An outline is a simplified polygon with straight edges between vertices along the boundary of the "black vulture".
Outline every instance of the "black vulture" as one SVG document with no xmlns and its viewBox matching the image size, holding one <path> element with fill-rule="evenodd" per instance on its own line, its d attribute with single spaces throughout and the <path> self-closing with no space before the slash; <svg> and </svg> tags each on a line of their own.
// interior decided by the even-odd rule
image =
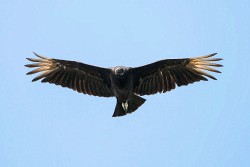
<svg viewBox="0 0 250 167">
<path fill-rule="evenodd" d="M 145 102 L 145 99 L 140 96 L 166 92 L 176 88 L 176 84 L 178 86 L 186 85 L 203 80 L 204 81 L 208 81 L 207 77 L 216 80 L 216 78 L 204 71 L 208 71 L 220 73 L 221 72 L 211 67 L 221 67 L 222 65 L 214 63 L 223 59 L 219 58 L 213 58 L 216 53 L 198 57 L 177 59 L 166 59 L 142 66 L 133 68 L 131 67 L 118 66 L 113 68 L 104 68 L 73 61 L 55 59 L 42 56 L 34 53 L 39 59 L 30 58 L 26 58 L 30 61 L 36 63 L 25 65 L 26 67 L 37 68 L 27 73 L 27 75 L 42 72 L 31 81 L 36 81 L 42 78 L 41 82 L 46 82 L 70 88 L 80 93 L 96 96 L 105 97 L 116 97 L 117 101 L 113 117 L 123 116 L 136 110 Z"/>
</svg>

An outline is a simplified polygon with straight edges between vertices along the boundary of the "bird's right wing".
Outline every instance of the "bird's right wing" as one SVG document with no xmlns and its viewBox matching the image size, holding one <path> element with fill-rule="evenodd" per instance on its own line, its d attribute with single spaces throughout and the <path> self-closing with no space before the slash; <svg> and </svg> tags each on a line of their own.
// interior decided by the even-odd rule
<svg viewBox="0 0 250 167">
<path fill-rule="evenodd" d="M 32 81 L 36 81 L 43 78 L 42 82 L 55 83 L 53 84 L 60 85 L 63 87 L 67 87 L 81 93 L 97 96 L 108 97 L 114 96 L 114 95 L 110 88 L 110 79 L 109 77 L 111 70 L 107 68 L 103 68 L 82 63 L 73 61 L 62 60 L 49 58 L 44 57 L 34 53 L 40 59 L 28 58 L 28 60 L 36 63 L 25 65 L 27 67 L 32 67 L 30 68 L 36 67 L 36 69 L 27 73 L 27 75 L 36 73 L 41 72 L 41 74 L 34 78 Z"/>
<path fill-rule="evenodd" d="M 133 73 L 134 81 L 134 88 L 133 92 L 139 95 L 147 95 L 169 91 L 173 89 L 177 86 L 187 85 L 202 80 L 206 81 L 208 77 L 212 79 L 217 79 L 204 71 L 206 70 L 208 71 L 220 73 L 221 72 L 210 67 L 221 67 L 222 65 L 213 62 L 215 62 L 223 59 L 218 58 L 212 58 L 216 53 L 208 55 L 199 57 L 192 58 L 176 59 L 168 59 L 159 61 L 143 66 L 131 69 Z"/>
</svg>

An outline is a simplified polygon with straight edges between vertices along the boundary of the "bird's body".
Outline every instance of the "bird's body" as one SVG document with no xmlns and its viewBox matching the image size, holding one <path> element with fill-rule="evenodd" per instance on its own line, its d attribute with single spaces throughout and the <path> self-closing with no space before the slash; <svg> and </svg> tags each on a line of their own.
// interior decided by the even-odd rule
<svg viewBox="0 0 250 167">
<path fill-rule="evenodd" d="M 175 89 L 176 85 L 179 86 L 185 85 L 202 80 L 206 81 L 208 77 L 212 79 L 217 79 L 203 70 L 215 72 L 220 72 L 210 67 L 210 66 L 219 67 L 223 66 L 212 62 L 223 60 L 219 58 L 210 58 L 216 54 L 212 54 L 195 58 L 173 59 L 167 59 L 139 67 L 134 68 L 119 66 L 112 68 L 104 68 L 73 61 L 54 59 L 48 58 L 35 54 L 41 59 L 26 58 L 29 60 L 37 63 L 25 65 L 28 67 L 36 67 L 38 68 L 26 74 L 33 74 L 39 72 L 43 73 L 32 80 L 36 81 L 43 78 L 42 82 L 48 82 L 70 88 L 80 93 L 104 97 L 116 97 L 117 102 L 113 116 L 122 116 L 135 111 L 145 102 L 145 99 L 140 96 L 166 92 Z"/>
<path fill-rule="evenodd" d="M 120 116 L 125 115 L 134 111 L 145 102 L 145 99 L 141 98 L 140 97 L 135 95 L 133 91 L 133 74 L 131 70 L 128 69 L 131 69 L 123 66 L 118 66 L 113 68 L 111 74 L 110 78 L 111 82 L 111 89 L 117 99 L 117 103 L 115 111 L 113 115 L 114 116 Z M 137 101 L 141 99 L 144 99 L 141 101 Z M 130 102 L 134 102 L 134 104 L 132 103 Z"/>
<path fill-rule="evenodd" d="M 133 74 L 127 69 L 130 69 L 122 66 L 117 66 L 119 67 L 115 67 L 112 71 L 110 79 L 111 81 L 111 89 L 112 89 L 114 94 L 118 99 L 118 100 L 122 102 L 126 102 L 130 95 L 132 91 L 133 85 Z M 123 71 L 123 73 L 121 74 L 116 73 L 116 69 L 122 69 Z"/>
</svg>

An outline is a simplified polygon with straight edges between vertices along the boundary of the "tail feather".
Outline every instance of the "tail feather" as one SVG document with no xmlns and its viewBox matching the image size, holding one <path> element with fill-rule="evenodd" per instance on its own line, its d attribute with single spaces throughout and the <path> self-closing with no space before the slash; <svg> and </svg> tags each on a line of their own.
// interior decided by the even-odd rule
<svg viewBox="0 0 250 167">
<path fill-rule="evenodd" d="M 115 109 L 115 111 L 113 115 L 113 117 L 122 116 L 126 115 L 127 113 L 131 113 L 138 109 L 138 108 L 147 100 L 139 96 L 133 94 L 129 97 L 131 98 L 128 100 L 127 108 L 123 107 L 127 105 L 122 105 L 122 103 L 118 101 L 117 102 Z"/>
<path fill-rule="evenodd" d="M 139 96 L 132 94 L 129 101 L 128 106 L 128 113 L 131 113 L 138 109 L 138 108 L 147 100 Z"/>
<path fill-rule="evenodd" d="M 118 102 L 118 99 L 116 105 L 115 110 L 112 117 L 122 116 L 126 115 L 126 111 L 123 109 L 122 104 L 123 103 Z"/>
</svg>

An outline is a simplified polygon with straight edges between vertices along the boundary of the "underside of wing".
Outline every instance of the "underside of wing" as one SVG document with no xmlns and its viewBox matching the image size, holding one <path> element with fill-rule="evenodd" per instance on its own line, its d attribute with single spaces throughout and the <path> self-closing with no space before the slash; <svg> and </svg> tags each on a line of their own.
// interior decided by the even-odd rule
<svg viewBox="0 0 250 167">
<path fill-rule="evenodd" d="M 176 59 L 169 59 L 163 60 L 150 64 L 132 69 L 134 74 L 134 93 L 141 95 L 148 95 L 158 93 L 166 92 L 176 88 L 176 84 L 178 86 L 186 85 L 203 80 L 203 81 L 207 81 L 209 77 L 210 78 L 216 80 L 216 78 L 206 72 L 207 71 L 219 73 L 221 72 L 212 67 L 221 67 L 222 65 L 215 63 L 223 59 L 218 58 L 212 58 L 216 53 L 204 56 L 192 58 Z"/>
<path fill-rule="evenodd" d="M 34 74 L 40 72 L 41 74 L 35 77 L 32 81 L 36 81 L 42 79 L 41 82 L 45 82 L 52 83 L 57 85 L 61 85 L 63 87 L 67 87 L 81 93 L 97 96 L 108 97 L 114 96 L 110 88 L 110 78 L 109 80 L 110 69 L 84 64 L 79 62 L 47 58 L 38 54 L 34 53 L 39 59 L 30 58 L 26 58 L 30 61 L 36 63 L 25 65 L 26 67 L 37 68 L 27 73 L 27 75 Z"/>
</svg>

